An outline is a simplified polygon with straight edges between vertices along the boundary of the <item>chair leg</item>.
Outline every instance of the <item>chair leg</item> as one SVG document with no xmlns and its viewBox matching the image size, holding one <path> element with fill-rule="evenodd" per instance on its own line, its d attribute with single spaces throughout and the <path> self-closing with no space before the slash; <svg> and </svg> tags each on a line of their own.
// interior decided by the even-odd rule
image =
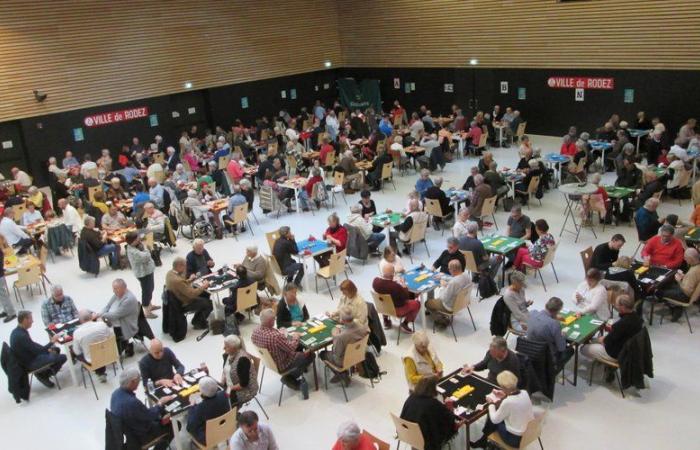
<svg viewBox="0 0 700 450">
<path fill-rule="evenodd" d="M 254 397 L 254 399 L 258 405 L 265 416 L 268 421 L 269 419 L 269 417 L 265 410 L 257 398 L 258 397 Z"/>
<path fill-rule="evenodd" d="M 56 385 L 59 391 L 60 390 L 61 390 L 60 384 L 58 378 L 58 373 L 52 371 L 54 380 Z"/>
<path fill-rule="evenodd" d="M 476 327 L 475 324 L 471 311 L 469 307 L 467 307 L 468 312 L 474 329 L 474 331 L 476 331 Z"/>
<path fill-rule="evenodd" d="M 397 329 L 398 333 L 397 334 L 397 345 L 399 345 L 401 332 L 401 323 L 399 323 L 399 325 Z M 400 321 L 400 318 L 399 319 Z"/>
<path fill-rule="evenodd" d="M 325 279 L 326 285 L 327 283 L 328 290 L 332 300 L 334 300 L 331 287 L 328 279 Z"/>
<path fill-rule="evenodd" d="M 425 246 L 427 255 L 429 256 L 427 257 L 430 257 L 429 250 L 427 244 L 427 242 L 424 238 L 423 242 Z"/>
<path fill-rule="evenodd" d="M 88 371 L 88 377 L 91 383 L 91 385 L 93 389 L 93 391 L 96 397 L 96 400 L 99 400 L 99 398 L 97 394 L 93 379 L 90 371 Z"/>
<path fill-rule="evenodd" d="M 592 384 L 592 380 L 594 372 L 594 369 L 596 362 L 594 359 L 592 362 L 591 360 L 591 366 L 589 372 L 589 386 L 593 385 Z"/>
<path fill-rule="evenodd" d="M 621 380 L 619 374 L 619 372 L 616 368 L 615 371 L 615 377 L 623 399 L 625 396 L 623 388 L 621 384 Z"/>
<path fill-rule="evenodd" d="M 536 269 L 536 273 L 540 275 L 539 276 L 545 292 L 547 291 L 546 286 L 544 282 L 542 274 L 540 269 Z"/>
<path fill-rule="evenodd" d="M 283 396 L 284 383 L 281 382 L 281 379 L 280 382 L 281 386 L 279 398 L 278 403 L 278 407 L 281 406 L 282 394 Z"/>
<path fill-rule="evenodd" d="M 541 450 L 544 450 L 542 442 L 540 437 L 538 437 L 538 440 Z"/>
<path fill-rule="evenodd" d="M 265 371 L 265 367 L 263 365 L 263 369 L 261 375 L 259 386 L 259 391 L 257 392 L 261 393 Z"/>
<path fill-rule="evenodd" d="M 81 366 L 81 371 L 82 381 L 85 389 L 87 388 L 86 383 L 86 381 L 84 375 L 84 367 Z"/>
<path fill-rule="evenodd" d="M 315 288 L 317 294 L 318 292 L 318 273 L 315 278 Z"/>
<path fill-rule="evenodd" d="M 551 265 L 553 272 L 555 276 L 555 279 L 558 285 L 559 282 L 557 272 L 556 272 L 555 267 L 552 262 Z"/>
<path fill-rule="evenodd" d="M 344 381 L 340 380 L 342 381 L 340 382 L 346 402 L 347 404 L 349 401 L 347 395 Z M 348 370 L 348 376 L 350 379 L 350 374 Z"/>
<path fill-rule="evenodd" d="M 688 312 L 687 313 L 688 308 L 684 308 L 684 313 L 688 326 L 690 334 L 693 334 L 693 332 L 691 324 L 689 319 Z"/>
<path fill-rule="evenodd" d="M 453 326 L 454 316 L 451 316 L 450 320 L 450 324 L 449 324 L 455 340 L 455 342 L 458 342 L 456 335 L 456 333 Z"/>
<path fill-rule="evenodd" d="M 325 363 L 323 364 L 324 368 L 324 387 L 327 392 L 328 389 L 327 380 L 327 376 L 328 366 L 325 365 Z"/>
</svg>

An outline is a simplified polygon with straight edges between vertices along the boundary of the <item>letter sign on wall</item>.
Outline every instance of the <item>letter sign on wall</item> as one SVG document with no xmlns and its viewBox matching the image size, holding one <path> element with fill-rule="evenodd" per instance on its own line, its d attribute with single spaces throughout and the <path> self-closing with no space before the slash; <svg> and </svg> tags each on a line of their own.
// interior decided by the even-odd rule
<svg viewBox="0 0 700 450">
<path fill-rule="evenodd" d="M 107 125 L 136 119 L 145 118 L 149 116 L 148 107 L 137 107 L 124 110 L 97 114 L 84 117 L 84 122 L 83 122 L 86 127 L 93 127 Z"/>
<path fill-rule="evenodd" d="M 614 89 L 614 78 L 592 77 L 568 77 L 555 76 L 548 78 L 547 83 L 550 88 L 588 89 L 593 89 L 610 90 Z"/>
</svg>

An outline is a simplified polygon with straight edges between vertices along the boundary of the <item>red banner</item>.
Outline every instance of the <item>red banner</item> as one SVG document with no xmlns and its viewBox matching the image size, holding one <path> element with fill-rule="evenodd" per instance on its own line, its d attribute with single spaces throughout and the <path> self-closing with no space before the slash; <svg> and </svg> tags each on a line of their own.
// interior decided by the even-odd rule
<svg viewBox="0 0 700 450">
<path fill-rule="evenodd" d="M 93 127 L 112 124 L 120 122 L 148 117 L 149 112 L 147 107 L 139 107 L 118 111 L 91 115 L 84 118 L 84 124 L 88 127 Z"/>
<path fill-rule="evenodd" d="M 548 78 L 547 83 L 550 88 L 569 88 L 592 89 L 597 89 L 610 90 L 614 89 L 614 78 L 584 77 L 563 77 L 557 76 Z"/>
</svg>

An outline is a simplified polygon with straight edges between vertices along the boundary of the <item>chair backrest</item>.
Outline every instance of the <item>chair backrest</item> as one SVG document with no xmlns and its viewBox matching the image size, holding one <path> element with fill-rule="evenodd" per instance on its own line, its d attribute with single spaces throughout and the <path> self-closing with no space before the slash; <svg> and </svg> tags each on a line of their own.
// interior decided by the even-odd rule
<svg viewBox="0 0 700 450">
<path fill-rule="evenodd" d="M 329 273 L 331 277 L 338 274 L 344 270 L 347 253 L 347 248 L 342 251 L 337 253 L 332 254 L 329 259 Z"/>
<path fill-rule="evenodd" d="M 537 190 L 539 185 L 540 177 L 538 176 L 533 176 L 530 181 L 527 192 L 531 194 L 535 194 Z"/>
<path fill-rule="evenodd" d="M 454 304 L 453 303 L 452 313 L 455 314 L 469 307 L 471 303 L 471 298 L 470 293 L 471 289 L 471 285 L 463 288 L 457 293 Z"/>
<path fill-rule="evenodd" d="M 260 355 L 264 365 L 269 369 L 276 373 L 280 374 L 280 372 L 272 356 L 268 350 L 264 348 L 260 347 L 256 347 Z"/>
<path fill-rule="evenodd" d="M 335 164 L 336 156 L 334 152 L 328 152 L 330 153 L 326 154 L 325 160 L 323 165 L 326 166 L 332 166 Z"/>
<path fill-rule="evenodd" d="M 106 339 L 102 341 L 89 344 L 90 352 L 90 365 L 95 368 L 105 367 L 106 366 L 115 363 L 119 361 L 119 354 L 116 342 L 116 336 L 113 334 Z"/>
<path fill-rule="evenodd" d="M 334 185 L 337 186 L 343 186 L 344 181 L 345 177 L 345 173 L 336 171 L 333 175 L 334 179 Z"/>
<path fill-rule="evenodd" d="M 156 153 L 153 158 L 153 162 L 156 163 L 163 165 L 165 164 L 165 160 L 164 153 L 160 152 L 158 153 Z"/>
<path fill-rule="evenodd" d="M 385 145 L 386 141 L 385 140 L 381 140 L 377 142 L 376 152 L 382 151 L 385 149 Z"/>
<path fill-rule="evenodd" d="M 282 276 L 284 276 L 284 274 L 282 274 L 281 269 L 276 259 L 273 255 L 268 256 L 268 260 L 274 274 Z"/>
<path fill-rule="evenodd" d="M 153 232 L 149 232 L 143 235 L 143 241 L 145 246 L 150 249 L 153 249 L 154 245 L 154 236 Z"/>
<path fill-rule="evenodd" d="M 409 236 L 410 236 L 409 243 L 411 244 L 423 241 L 425 237 L 427 229 L 427 222 L 422 222 L 416 223 L 414 220 L 414 224 L 411 228 Z"/>
<path fill-rule="evenodd" d="M 291 170 L 295 170 L 297 168 L 298 164 L 298 163 L 297 159 L 293 156 L 292 155 L 288 155 L 286 158 L 287 164 L 291 174 Z"/>
<path fill-rule="evenodd" d="M 519 138 L 521 138 L 525 133 L 527 122 L 523 122 L 519 124 L 516 132 L 516 136 Z"/>
<path fill-rule="evenodd" d="M 555 257 L 557 249 L 558 249 L 559 241 L 552 246 L 549 246 L 543 260 L 543 266 L 541 267 L 544 267 L 552 263 Z"/>
<path fill-rule="evenodd" d="M 50 207 L 53 209 L 54 208 L 53 199 L 53 195 L 51 191 L 51 188 L 47 186 L 44 186 L 37 189 L 42 192 L 45 198 L 48 199 Z"/>
<path fill-rule="evenodd" d="M 588 269 L 590 268 L 593 251 L 592 247 L 589 246 L 589 247 L 584 250 L 580 252 L 580 255 L 582 260 L 584 271 L 584 273 L 587 273 Z"/>
<path fill-rule="evenodd" d="M 394 423 L 398 440 L 405 443 L 418 450 L 424 450 L 424 446 L 425 444 L 423 435 L 418 424 L 416 423 L 407 421 L 398 417 L 392 413 L 390 414 Z"/>
<path fill-rule="evenodd" d="M 492 215 L 495 213 L 497 197 L 496 195 L 485 199 L 482 205 L 481 213 L 481 217 Z"/>
<path fill-rule="evenodd" d="M 383 164 L 382 169 L 381 179 L 384 180 L 393 178 L 392 177 L 393 162 L 394 161 Z"/>
<path fill-rule="evenodd" d="M 478 144 L 478 148 L 482 148 L 486 146 L 488 137 L 488 134 L 484 133 L 480 136 L 480 138 Z"/>
<path fill-rule="evenodd" d="M 19 267 L 17 272 L 18 276 L 15 286 L 20 287 L 28 286 L 34 284 L 41 282 L 41 269 L 40 265 L 34 264 L 23 266 Z"/>
<path fill-rule="evenodd" d="M 390 450 L 390 444 L 378 438 L 372 434 L 365 430 L 363 430 L 362 433 L 367 439 L 369 439 L 376 450 Z"/>
<path fill-rule="evenodd" d="M 521 438 L 521 443 L 519 448 L 524 449 L 528 447 L 531 443 L 538 439 L 541 435 L 544 422 L 547 413 L 545 409 L 544 411 L 535 411 L 535 417 L 529 422 L 525 431 Z"/>
<path fill-rule="evenodd" d="M 22 204 L 13 205 L 12 208 L 14 215 L 13 217 L 15 222 L 20 222 L 24 213 L 26 212 L 27 208 L 25 204 L 21 203 Z"/>
<path fill-rule="evenodd" d="M 274 211 L 274 199 L 276 196 L 271 187 L 267 186 L 261 186 L 259 194 L 259 202 L 261 209 L 269 210 L 270 211 Z"/>
<path fill-rule="evenodd" d="M 690 178 L 691 173 L 687 170 L 682 170 L 679 179 L 677 188 L 684 188 L 688 186 Z"/>
<path fill-rule="evenodd" d="M 244 223 L 247 219 L 248 213 L 248 203 L 244 203 L 234 207 L 232 220 L 236 224 Z"/>
<path fill-rule="evenodd" d="M 219 158 L 218 163 L 218 169 L 221 170 L 226 170 L 231 159 L 231 155 L 227 155 Z"/>
<path fill-rule="evenodd" d="M 237 408 L 233 408 L 221 416 L 207 420 L 205 431 L 206 449 L 216 448 L 221 442 L 227 442 L 236 430 L 237 426 L 236 416 Z"/>
<path fill-rule="evenodd" d="M 378 313 L 394 317 L 398 317 L 392 298 L 389 294 L 380 294 L 374 291 L 371 292 L 376 309 Z"/>
<path fill-rule="evenodd" d="M 369 335 L 366 335 L 363 339 L 347 344 L 344 355 L 342 370 L 349 370 L 357 364 L 361 363 L 365 360 L 365 356 Z"/>
<path fill-rule="evenodd" d="M 268 244 L 270 250 L 272 253 L 274 246 L 275 242 L 279 239 L 280 235 L 278 230 L 277 230 L 269 232 L 265 233 L 265 234 Z"/>
<path fill-rule="evenodd" d="M 237 289 L 237 312 L 243 312 L 252 307 L 255 307 L 257 304 L 257 289 L 258 283 L 256 282 L 246 287 L 242 287 Z"/>
<path fill-rule="evenodd" d="M 466 270 L 472 273 L 480 273 L 472 251 L 464 250 L 459 251 L 464 255 L 465 261 L 465 266 Z"/>
<path fill-rule="evenodd" d="M 424 198 L 424 210 L 429 214 L 435 217 L 443 218 L 443 213 L 439 201 L 436 199 Z"/>
<path fill-rule="evenodd" d="M 304 130 L 306 130 L 312 127 L 313 125 L 313 121 L 310 119 L 308 119 L 303 121 L 302 128 Z"/>
</svg>

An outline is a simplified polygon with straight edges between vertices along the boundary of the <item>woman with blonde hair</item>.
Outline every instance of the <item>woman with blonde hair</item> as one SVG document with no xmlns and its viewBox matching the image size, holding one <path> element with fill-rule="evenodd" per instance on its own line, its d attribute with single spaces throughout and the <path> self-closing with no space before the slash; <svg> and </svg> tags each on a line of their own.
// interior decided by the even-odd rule
<svg viewBox="0 0 700 450">
<path fill-rule="evenodd" d="M 340 283 L 339 287 L 342 295 L 336 311 L 326 313 L 328 316 L 337 322 L 340 318 L 340 311 L 345 307 L 349 308 L 352 312 L 353 320 L 359 325 L 365 328 L 368 328 L 368 314 L 367 305 L 363 297 L 358 292 L 356 285 L 351 281 L 347 279 Z"/>
</svg>

